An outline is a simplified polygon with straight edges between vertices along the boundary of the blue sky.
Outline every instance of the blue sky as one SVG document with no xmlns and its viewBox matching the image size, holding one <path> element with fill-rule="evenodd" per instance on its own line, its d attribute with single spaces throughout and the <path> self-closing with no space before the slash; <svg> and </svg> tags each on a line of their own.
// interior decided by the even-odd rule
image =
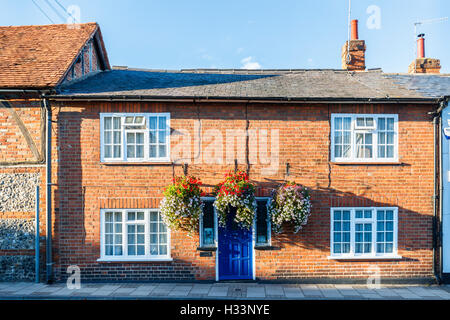
<svg viewBox="0 0 450 320">
<path fill-rule="evenodd" d="M 341 68 L 341 47 L 347 39 L 348 0 L 239 0 L 121 0 L 57 0 L 66 8 L 76 4 L 80 10 L 81 22 L 98 22 L 101 27 L 111 64 L 154 69 L 210 68 L 240 68 L 245 67 L 280 68 Z M 368 68 L 380 67 L 386 72 L 405 72 L 415 56 L 414 22 L 418 21 L 450 16 L 450 0 L 352 0 L 352 19 L 359 19 L 359 37 L 367 41 L 366 64 Z M 450 20 L 442 22 L 421 25 L 418 31 L 426 34 L 426 56 L 441 59 L 442 73 L 450 73 Z M 40 12 L 31 0 L 1 0 L 0 25 L 50 24 L 48 18 Z M 62 19 L 48 6 L 47 1 L 59 8 L 54 0 L 35 0 L 55 23 L 63 23 Z"/>
</svg>

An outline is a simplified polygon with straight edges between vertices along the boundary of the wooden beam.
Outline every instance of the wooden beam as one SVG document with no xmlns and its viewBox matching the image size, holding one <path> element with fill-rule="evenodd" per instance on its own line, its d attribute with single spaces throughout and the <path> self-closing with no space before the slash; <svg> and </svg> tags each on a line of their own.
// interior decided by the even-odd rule
<svg viewBox="0 0 450 320">
<path fill-rule="evenodd" d="M 19 128 L 27 144 L 34 156 L 36 160 L 36 161 L 41 162 L 44 160 L 42 155 L 37 148 L 37 147 L 28 130 L 25 126 L 22 120 L 15 110 L 14 109 L 9 102 L 2 100 L 4 101 L 0 101 L 0 108 L 3 108 L 8 110 Z M 42 114 L 41 116 L 41 134 L 42 132 Z M 41 137 L 41 141 L 43 138 L 45 137 Z M 41 147 L 42 149 L 42 145 L 41 143 Z"/>
</svg>

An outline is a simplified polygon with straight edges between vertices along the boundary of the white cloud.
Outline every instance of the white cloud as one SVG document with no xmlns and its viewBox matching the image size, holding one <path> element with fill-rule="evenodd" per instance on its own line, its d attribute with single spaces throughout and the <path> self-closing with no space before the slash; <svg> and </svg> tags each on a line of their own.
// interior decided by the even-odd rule
<svg viewBox="0 0 450 320">
<path fill-rule="evenodd" d="M 249 56 L 241 60 L 242 65 L 242 69 L 261 69 L 261 65 L 258 62 L 254 61 L 253 62 L 253 57 Z"/>
</svg>

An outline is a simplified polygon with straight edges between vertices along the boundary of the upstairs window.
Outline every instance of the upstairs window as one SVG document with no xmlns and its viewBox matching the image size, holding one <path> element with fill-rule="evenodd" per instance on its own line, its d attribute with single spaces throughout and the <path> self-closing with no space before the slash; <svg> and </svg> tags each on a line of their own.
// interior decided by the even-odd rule
<svg viewBox="0 0 450 320">
<path fill-rule="evenodd" d="M 170 115 L 166 113 L 155 114 L 151 113 L 146 113 L 142 114 L 101 114 L 101 162 L 132 162 L 155 161 L 170 161 Z"/>
<path fill-rule="evenodd" d="M 387 114 L 383 115 L 379 114 L 332 114 L 331 123 L 331 145 L 332 161 L 341 162 L 394 162 L 398 161 L 398 115 L 394 114 Z"/>
</svg>

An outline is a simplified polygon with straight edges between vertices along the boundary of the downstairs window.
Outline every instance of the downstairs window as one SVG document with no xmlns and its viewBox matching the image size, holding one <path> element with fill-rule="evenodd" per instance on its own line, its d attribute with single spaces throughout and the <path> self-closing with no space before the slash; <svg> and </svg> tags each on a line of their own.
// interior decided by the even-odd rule
<svg viewBox="0 0 450 320">
<path fill-rule="evenodd" d="M 331 223 L 330 238 L 331 254 L 330 258 L 382 258 L 397 257 L 397 242 L 398 208 L 391 208 L 361 207 L 359 208 L 331 208 Z"/>
</svg>

